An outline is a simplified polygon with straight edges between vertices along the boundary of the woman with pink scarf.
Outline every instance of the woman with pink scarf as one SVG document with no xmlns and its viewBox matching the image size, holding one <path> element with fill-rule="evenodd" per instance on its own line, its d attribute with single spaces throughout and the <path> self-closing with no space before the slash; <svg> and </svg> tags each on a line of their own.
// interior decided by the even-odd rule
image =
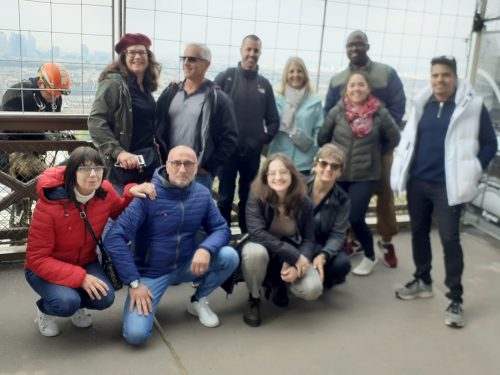
<svg viewBox="0 0 500 375">
<path fill-rule="evenodd" d="M 339 186 L 346 191 L 351 200 L 351 209 L 349 219 L 353 232 L 361 244 L 364 250 L 364 257 L 360 264 L 351 271 L 356 275 L 365 276 L 372 272 L 377 262 L 374 252 L 372 233 L 365 221 L 366 213 L 380 175 L 382 155 L 391 151 L 399 144 L 400 136 L 398 127 L 383 104 L 371 94 L 372 89 L 367 75 L 362 70 L 351 73 L 341 100 L 329 111 L 324 126 L 320 129 L 317 143 L 321 146 L 327 143 L 335 144 L 347 154 L 347 161 L 343 174 L 338 181 Z"/>
</svg>

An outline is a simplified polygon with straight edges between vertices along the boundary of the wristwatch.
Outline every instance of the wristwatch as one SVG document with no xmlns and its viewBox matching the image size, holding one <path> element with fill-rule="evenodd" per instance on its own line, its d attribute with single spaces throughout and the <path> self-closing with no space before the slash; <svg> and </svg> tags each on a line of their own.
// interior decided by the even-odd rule
<svg viewBox="0 0 500 375">
<path fill-rule="evenodd" d="M 139 286 L 140 285 L 139 280 L 132 280 L 134 281 L 130 282 L 129 287 L 133 289 L 137 289 Z"/>
</svg>

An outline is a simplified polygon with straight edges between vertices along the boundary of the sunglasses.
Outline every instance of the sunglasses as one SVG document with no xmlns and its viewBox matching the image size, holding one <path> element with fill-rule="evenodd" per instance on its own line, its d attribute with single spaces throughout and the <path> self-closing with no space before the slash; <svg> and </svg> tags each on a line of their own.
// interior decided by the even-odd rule
<svg viewBox="0 0 500 375">
<path fill-rule="evenodd" d="M 186 61 L 190 63 L 195 63 L 201 61 L 207 61 L 206 59 L 198 57 L 190 56 L 179 56 L 179 59 L 184 62 L 184 61 L 188 60 Z"/>
<path fill-rule="evenodd" d="M 166 162 L 176 169 L 179 169 L 182 165 L 187 170 L 191 170 L 195 167 L 197 163 L 192 161 L 187 161 L 174 160 Z"/>
<path fill-rule="evenodd" d="M 341 170 L 342 166 L 341 164 L 333 163 L 328 163 L 327 161 L 320 159 L 318 159 L 317 162 L 319 166 L 323 169 L 325 169 L 329 166 L 332 171 L 336 171 Z"/>
</svg>

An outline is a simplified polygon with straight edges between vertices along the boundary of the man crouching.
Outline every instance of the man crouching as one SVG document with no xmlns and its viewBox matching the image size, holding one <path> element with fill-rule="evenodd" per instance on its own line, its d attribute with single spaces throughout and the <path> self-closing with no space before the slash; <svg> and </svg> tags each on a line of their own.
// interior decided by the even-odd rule
<svg viewBox="0 0 500 375">
<path fill-rule="evenodd" d="M 161 298 L 170 285 L 198 280 L 199 284 L 188 305 L 188 312 L 198 317 L 202 325 L 209 327 L 219 326 L 219 319 L 209 306 L 207 296 L 225 281 L 238 265 L 239 259 L 235 250 L 227 245 L 231 235 L 229 227 L 212 200 L 210 192 L 207 188 L 193 181 L 198 167 L 197 155 L 190 147 L 178 146 L 169 151 L 166 167 L 161 167 L 156 170 L 152 180 L 157 192 L 156 200 L 134 200 L 120 216 L 107 235 L 104 242 L 106 247 L 122 281 L 130 286 L 124 311 L 123 335 L 128 344 L 139 345 L 145 343 L 151 334 L 154 316 Z M 202 227 L 208 236 L 197 245 L 197 234 Z M 127 244 L 135 238 L 135 251 L 131 252 Z"/>
</svg>

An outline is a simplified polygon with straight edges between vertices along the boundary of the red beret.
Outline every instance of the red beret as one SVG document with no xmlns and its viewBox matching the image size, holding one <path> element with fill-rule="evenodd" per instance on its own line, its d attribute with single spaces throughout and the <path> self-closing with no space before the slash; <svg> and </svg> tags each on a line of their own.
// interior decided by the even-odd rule
<svg viewBox="0 0 500 375">
<path fill-rule="evenodd" d="M 115 46 L 116 53 L 120 54 L 130 46 L 135 45 L 144 45 L 148 50 L 152 44 L 150 39 L 146 35 L 139 33 L 134 34 L 126 33 L 121 39 Z"/>
</svg>

